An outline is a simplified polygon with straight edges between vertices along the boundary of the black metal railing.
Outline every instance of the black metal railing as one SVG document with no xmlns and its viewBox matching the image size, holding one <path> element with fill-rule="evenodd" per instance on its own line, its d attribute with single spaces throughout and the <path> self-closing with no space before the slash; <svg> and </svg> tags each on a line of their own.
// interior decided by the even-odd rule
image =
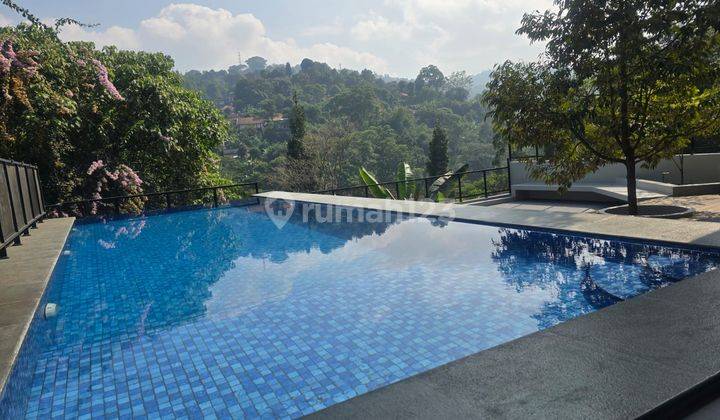
<svg viewBox="0 0 720 420">
<path fill-rule="evenodd" d="M 7 258 L 7 247 L 12 244 L 21 246 L 21 236 L 30 236 L 30 229 L 35 228 L 45 215 L 43 197 L 41 192 L 37 167 L 29 164 L 8 160 L 0 159 L 0 258 Z"/>
<path fill-rule="evenodd" d="M 461 172 L 456 174 L 442 190 L 444 197 L 461 203 L 465 200 L 484 197 L 485 198 L 510 191 L 510 185 L 509 170 L 507 166 Z M 415 178 L 404 181 L 391 181 L 368 185 L 359 185 L 316 191 L 314 193 L 359 197 L 371 197 L 371 186 L 382 186 L 386 188 L 398 198 L 400 191 L 404 184 L 416 192 L 411 198 L 418 200 L 424 200 L 430 198 L 430 186 L 441 176 L 430 176 L 432 177 Z"/>
<path fill-rule="evenodd" d="M 94 199 L 85 199 L 59 203 L 48 206 L 48 212 L 52 211 L 56 214 L 67 213 L 76 217 L 116 215 L 166 209 L 186 205 L 211 203 L 213 208 L 237 198 L 247 198 L 250 194 L 245 190 L 250 189 L 252 194 L 259 194 L 259 182 L 253 182 L 242 183 L 205 187 L 144 193 L 140 194 L 105 197 Z M 132 206 L 126 206 L 129 202 L 139 200 L 138 211 L 134 211 Z M 237 190 L 241 190 L 238 195 Z"/>
</svg>

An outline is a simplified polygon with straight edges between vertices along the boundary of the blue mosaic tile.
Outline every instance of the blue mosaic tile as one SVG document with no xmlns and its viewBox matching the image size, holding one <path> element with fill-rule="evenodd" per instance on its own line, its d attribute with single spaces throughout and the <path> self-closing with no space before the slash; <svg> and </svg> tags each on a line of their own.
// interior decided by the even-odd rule
<svg viewBox="0 0 720 420">
<path fill-rule="evenodd" d="M 293 219 L 279 231 L 260 207 L 205 209 L 75 224 L 42 302 L 57 302 L 61 312 L 51 320 L 35 318 L 0 404 L 0 418 L 156 418 L 299 417 L 440 365 L 716 267 L 720 259 L 716 253 L 479 225 L 396 216 L 384 223 L 306 223 Z"/>
</svg>

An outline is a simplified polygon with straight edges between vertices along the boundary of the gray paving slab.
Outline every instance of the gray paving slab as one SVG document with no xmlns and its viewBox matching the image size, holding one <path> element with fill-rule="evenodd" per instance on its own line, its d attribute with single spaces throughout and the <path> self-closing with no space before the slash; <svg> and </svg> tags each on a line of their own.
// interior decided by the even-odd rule
<svg viewBox="0 0 720 420">
<path fill-rule="evenodd" d="M 335 196 L 274 191 L 256 195 L 259 197 L 274 200 L 278 199 L 364 208 L 387 211 L 405 212 L 430 216 L 444 216 L 450 213 L 456 219 L 483 223 L 515 225 L 519 226 L 560 230 L 566 232 L 616 236 L 622 238 L 644 240 L 653 240 L 688 245 L 709 246 L 716 247 L 720 246 L 720 223 L 643 218 L 602 214 L 587 212 L 578 213 L 556 212 L 488 207 L 472 205 L 461 205 L 437 203 Z"/>
<path fill-rule="evenodd" d="M 582 202 L 560 201 L 528 200 L 515 200 L 491 205 L 495 208 L 517 209 L 536 210 L 547 212 L 575 213 L 594 212 L 602 208 L 607 207 L 607 204 Z M 474 205 L 483 205 L 485 204 L 473 204 Z"/>
<path fill-rule="evenodd" d="M 2 391 L 20 347 L 62 248 L 74 222 L 72 217 L 62 219 L 51 219 L 38 224 L 38 229 L 33 229 L 30 236 L 22 237 L 22 245 L 8 247 L 8 259 L 0 260 L 0 391 Z"/>
<path fill-rule="evenodd" d="M 607 349 L 603 349 L 546 331 L 534 334 L 473 355 L 333 406 L 314 414 L 309 418 L 572 418 L 634 418 L 693 385 L 696 379 L 691 373 Z"/>
</svg>

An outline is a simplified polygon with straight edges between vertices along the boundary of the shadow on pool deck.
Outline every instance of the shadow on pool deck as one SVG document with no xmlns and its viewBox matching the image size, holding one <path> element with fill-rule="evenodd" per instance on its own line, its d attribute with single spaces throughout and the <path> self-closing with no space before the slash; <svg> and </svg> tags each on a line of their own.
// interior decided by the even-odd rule
<svg viewBox="0 0 720 420">
<path fill-rule="evenodd" d="M 74 218 L 50 219 L 38 225 L 38 229 L 30 230 L 31 236 L 22 236 L 22 246 L 12 246 L 7 249 L 9 258 L 0 260 L 0 395 L 33 315 L 72 226 Z"/>
</svg>

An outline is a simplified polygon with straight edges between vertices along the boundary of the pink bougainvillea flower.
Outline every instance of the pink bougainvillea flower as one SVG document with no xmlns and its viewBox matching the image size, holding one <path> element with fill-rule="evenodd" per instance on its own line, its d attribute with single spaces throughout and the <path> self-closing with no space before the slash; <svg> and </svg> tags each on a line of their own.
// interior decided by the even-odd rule
<svg viewBox="0 0 720 420">
<path fill-rule="evenodd" d="M 87 174 L 90 175 L 95 172 L 95 171 L 104 167 L 105 166 L 103 162 L 103 160 L 99 160 L 92 162 L 90 166 L 87 170 Z"/>
<path fill-rule="evenodd" d="M 0 71 L 2 71 L 2 73 L 6 73 L 10 72 L 12 65 L 12 64 L 11 60 L 6 57 L 5 55 L 0 53 Z"/>
<path fill-rule="evenodd" d="M 0 47 L 0 72 L 7 73 L 11 71 L 13 67 L 20 69 L 22 69 L 31 77 L 36 76 L 39 66 L 39 64 L 33 59 L 39 55 L 38 51 L 30 50 L 17 53 L 14 49 L 12 42 L 10 39 L 4 41 Z"/>
<path fill-rule="evenodd" d="M 117 100 L 122 101 L 124 100 L 123 96 L 119 92 L 110 80 L 107 69 L 99 60 L 93 59 L 92 61 L 96 68 L 98 81 L 106 90 L 111 96 Z"/>
</svg>

